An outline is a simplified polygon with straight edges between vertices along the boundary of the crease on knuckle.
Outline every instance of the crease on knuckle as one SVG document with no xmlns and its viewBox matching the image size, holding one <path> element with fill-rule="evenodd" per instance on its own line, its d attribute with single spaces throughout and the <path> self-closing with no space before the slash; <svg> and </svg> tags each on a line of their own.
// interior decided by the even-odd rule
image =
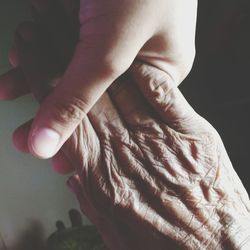
<svg viewBox="0 0 250 250">
<path fill-rule="evenodd" d="M 81 121 L 84 117 L 86 113 L 85 110 L 87 110 L 88 105 L 82 100 L 79 98 L 75 97 L 73 98 L 71 97 L 69 102 L 66 100 L 62 100 L 59 102 L 55 102 L 54 105 L 54 114 L 53 114 L 56 120 L 61 123 L 68 122 L 76 122 Z"/>
<path fill-rule="evenodd" d="M 167 102 L 168 103 L 171 104 L 172 102 L 172 98 L 174 98 L 175 85 L 175 81 L 167 74 L 162 74 L 158 76 L 148 76 L 148 83 L 149 81 L 148 89 L 149 95 L 151 100 L 158 106 L 165 106 Z"/>
</svg>

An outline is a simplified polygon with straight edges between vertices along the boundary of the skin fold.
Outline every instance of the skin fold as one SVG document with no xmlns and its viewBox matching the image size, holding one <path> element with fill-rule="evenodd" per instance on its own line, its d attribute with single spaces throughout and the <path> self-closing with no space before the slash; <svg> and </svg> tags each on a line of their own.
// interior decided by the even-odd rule
<svg viewBox="0 0 250 250">
<path fill-rule="evenodd" d="M 118 250 L 159 249 L 250 249 L 250 205 L 248 195 L 239 178 L 234 170 L 220 137 L 214 128 L 192 109 L 176 86 L 176 81 L 164 70 L 138 58 L 126 72 L 114 82 L 89 111 L 88 115 L 84 116 L 72 135 L 53 159 L 53 166 L 60 173 L 76 172 L 68 181 L 68 186 L 76 195 L 82 211 L 98 228 L 108 248 Z M 21 25 L 16 36 L 15 48 L 10 55 L 20 71 L 23 89 L 32 92 L 41 103 L 47 94 L 53 92 L 61 77 L 69 56 L 64 58 L 60 53 L 50 53 L 54 51 L 50 42 L 46 42 L 46 31 L 35 23 Z M 14 142 L 20 150 L 29 152 L 27 136 L 32 123 L 28 122 L 15 131 Z M 62 44 L 69 55 L 75 42 L 74 39 Z M 13 78 L 9 79 L 5 74 L 5 85 L 13 84 Z M 70 116 L 65 115 L 64 119 L 74 119 L 74 113 Z M 55 36 L 54 44 L 60 44 L 60 39 Z M 6 88 L 0 87 L 2 94 Z"/>
</svg>

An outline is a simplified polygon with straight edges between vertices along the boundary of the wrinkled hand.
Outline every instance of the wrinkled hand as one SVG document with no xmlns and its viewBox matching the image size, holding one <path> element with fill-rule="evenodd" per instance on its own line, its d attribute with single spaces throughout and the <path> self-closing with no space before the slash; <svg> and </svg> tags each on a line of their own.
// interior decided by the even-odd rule
<svg viewBox="0 0 250 250">
<path fill-rule="evenodd" d="M 95 105 L 88 114 L 81 122 L 62 150 L 54 159 L 54 166 L 62 170 L 76 169 L 77 174 L 69 179 L 68 184 L 79 200 L 82 210 L 98 228 L 109 249 L 177 249 L 181 247 L 185 249 L 249 249 L 249 213 L 250 209 L 248 196 L 232 166 L 219 136 L 215 130 L 189 106 L 173 81 L 166 72 L 148 64 L 136 61 L 123 77 L 117 80 Z M 23 73 L 28 76 L 30 87 L 34 83 L 49 78 L 41 74 L 41 68 L 35 68 L 40 59 L 35 50 L 36 46 L 31 46 L 31 53 L 25 54 L 29 48 L 28 44 L 23 52 L 19 46 L 19 54 L 21 58 Z M 16 131 L 14 138 L 21 150 L 27 150 L 27 139 L 25 135 L 29 129 L 28 124 Z"/>
<path fill-rule="evenodd" d="M 90 111 L 88 117 L 84 118 L 74 133 L 54 160 L 55 168 L 68 169 L 76 168 L 77 174 L 69 179 L 68 185 L 77 196 L 82 210 L 98 228 L 107 246 L 111 249 L 175 249 L 181 247 L 185 249 L 249 249 L 249 213 L 250 209 L 248 196 L 232 166 L 219 136 L 214 129 L 191 108 L 165 72 L 145 64 L 135 63 L 127 74 L 115 82 Z M 22 134 L 16 131 L 16 139 L 23 141 Z"/>
<path fill-rule="evenodd" d="M 132 79 L 122 79 L 110 90 L 109 95 L 105 94 L 90 112 L 89 119 L 85 119 L 71 140 L 68 158 L 77 167 L 77 176 L 70 178 L 69 185 L 76 194 L 81 205 L 82 210 L 98 227 L 107 245 L 112 249 L 164 249 L 168 246 L 172 249 L 177 249 L 177 244 L 188 249 L 237 249 L 244 246 L 246 240 L 249 235 L 249 198 L 237 175 L 234 171 L 219 136 L 211 126 L 194 112 L 186 102 L 181 94 L 173 85 L 165 73 L 150 66 L 140 64 L 132 67 Z M 154 111 L 135 86 L 135 81 L 146 98 L 155 107 Z"/>
<path fill-rule="evenodd" d="M 63 20 L 61 28 L 57 30 L 58 25 L 61 16 L 48 15 L 51 9 L 57 9 L 63 4 L 68 6 L 66 15 L 75 13 L 75 17 L 79 17 L 79 24 L 76 18 L 70 25 L 78 30 L 78 37 L 74 37 L 75 43 L 72 51 L 69 55 L 70 61 L 69 65 L 60 65 L 59 69 L 65 67 L 65 72 L 59 82 L 60 88 L 55 88 L 43 101 L 39 110 L 27 135 L 29 139 L 28 144 L 30 152 L 34 155 L 41 158 L 50 158 L 56 154 L 94 104 L 115 79 L 122 75 L 129 67 L 135 58 L 146 63 L 151 64 L 166 72 L 174 81 L 177 86 L 186 76 L 191 69 L 195 52 L 194 42 L 196 18 L 197 0 L 155 0 L 111 0 L 107 1 L 101 0 L 50 0 L 42 1 L 34 0 L 35 10 L 44 14 L 49 37 L 52 41 L 55 35 L 60 35 L 60 42 L 54 46 L 51 52 L 59 51 L 60 55 L 64 55 L 63 44 L 66 36 L 71 36 L 73 32 L 69 33 L 65 32 L 68 27 Z M 13 79 L 22 78 L 17 70 L 4 77 Z M 6 97 L 3 93 L 2 98 Z"/>
</svg>

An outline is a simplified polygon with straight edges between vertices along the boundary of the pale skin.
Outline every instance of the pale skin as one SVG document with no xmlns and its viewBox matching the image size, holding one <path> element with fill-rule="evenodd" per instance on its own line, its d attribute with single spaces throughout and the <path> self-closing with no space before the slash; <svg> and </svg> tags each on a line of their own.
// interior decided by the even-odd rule
<svg viewBox="0 0 250 250">
<path fill-rule="evenodd" d="M 53 159 L 54 168 L 63 174 L 75 169 L 76 174 L 69 179 L 68 184 L 77 197 L 82 210 L 98 228 L 107 246 L 112 249 L 250 249 L 250 205 L 247 193 L 232 166 L 220 137 L 213 127 L 191 108 L 176 86 L 176 82 L 164 69 L 140 60 L 135 60 L 128 72 L 114 82 L 107 92 L 103 94 L 82 120 L 62 149 Z M 39 99 L 40 84 L 58 75 L 58 71 L 44 64 L 44 59 L 38 51 L 51 51 L 44 43 L 35 44 L 36 40 L 23 46 L 17 38 L 16 51 L 11 54 L 26 80 L 19 88 L 19 93 L 28 91 L 27 84 Z M 27 136 L 31 125 L 30 121 L 14 133 L 14 141 L 20 150 L 29 151 Z M 5 75 L 5 84 L 1 84 L 1 93 L 14 97 L 18 92 L 12 94 L 6 86 L 13 84 Z M 47 61 L 57 62 L 57 57 Z"/>
</svg>

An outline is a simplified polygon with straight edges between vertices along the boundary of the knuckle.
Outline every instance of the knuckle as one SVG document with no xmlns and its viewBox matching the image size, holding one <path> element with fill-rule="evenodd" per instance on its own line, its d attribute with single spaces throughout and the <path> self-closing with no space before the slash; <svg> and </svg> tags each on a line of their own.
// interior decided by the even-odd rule
<svg viewBox="0 0 250 250">
<path fill-rule="evenodd" d="M 102 67 L 102 71 L 104 75 L 110 77 L 108 78 L 114 79 L 118 78 L 126 69 L 126 67 L 121 63 L 119 63 L 115 60 L 109 59 L 111 60 L 106 59 L 101 63 Z"/>
<path fill-rule="evenodd" d="M 151 75 L 148 80 L 149 84 L 150 95 L 149 95 L 152 100 L 153 101 L 160 104 L 161 103 L 167 100 L 165 99 L 172 95 L 172 92 L 175 87 L 175 81 L 170 74 L 160 72 L 159 74 Z"/>
<path fill-rule="evenodd" d="M 128 59 L 123 57 L 118 57 L 114 51 L 112 46 L 110 46 L 106 39 L 95 34 L 91 34 L 89 35 L 85 35 L 80 38 L 79 47 L 80 51 L 85 52 L 86 56 L 90 59 L 88 62 L 88 66 L 94 67 L 95 71 L 102 77 L 114 80 L 117 78 L 128 69 L 130 65 Z"/>
<path fill-rule="evenodd" d="M 53 118 L 58 122 L 62 124 L 63 123 L 73 123 L 81 121 L 84 117 L 88 106 L 84 101 L 79 98 L 75 97 L 73 98 L 71 97 L 69 101 L 64 99 L 59 101 L 54 102 L 53 113 Z"/>
</svg>

